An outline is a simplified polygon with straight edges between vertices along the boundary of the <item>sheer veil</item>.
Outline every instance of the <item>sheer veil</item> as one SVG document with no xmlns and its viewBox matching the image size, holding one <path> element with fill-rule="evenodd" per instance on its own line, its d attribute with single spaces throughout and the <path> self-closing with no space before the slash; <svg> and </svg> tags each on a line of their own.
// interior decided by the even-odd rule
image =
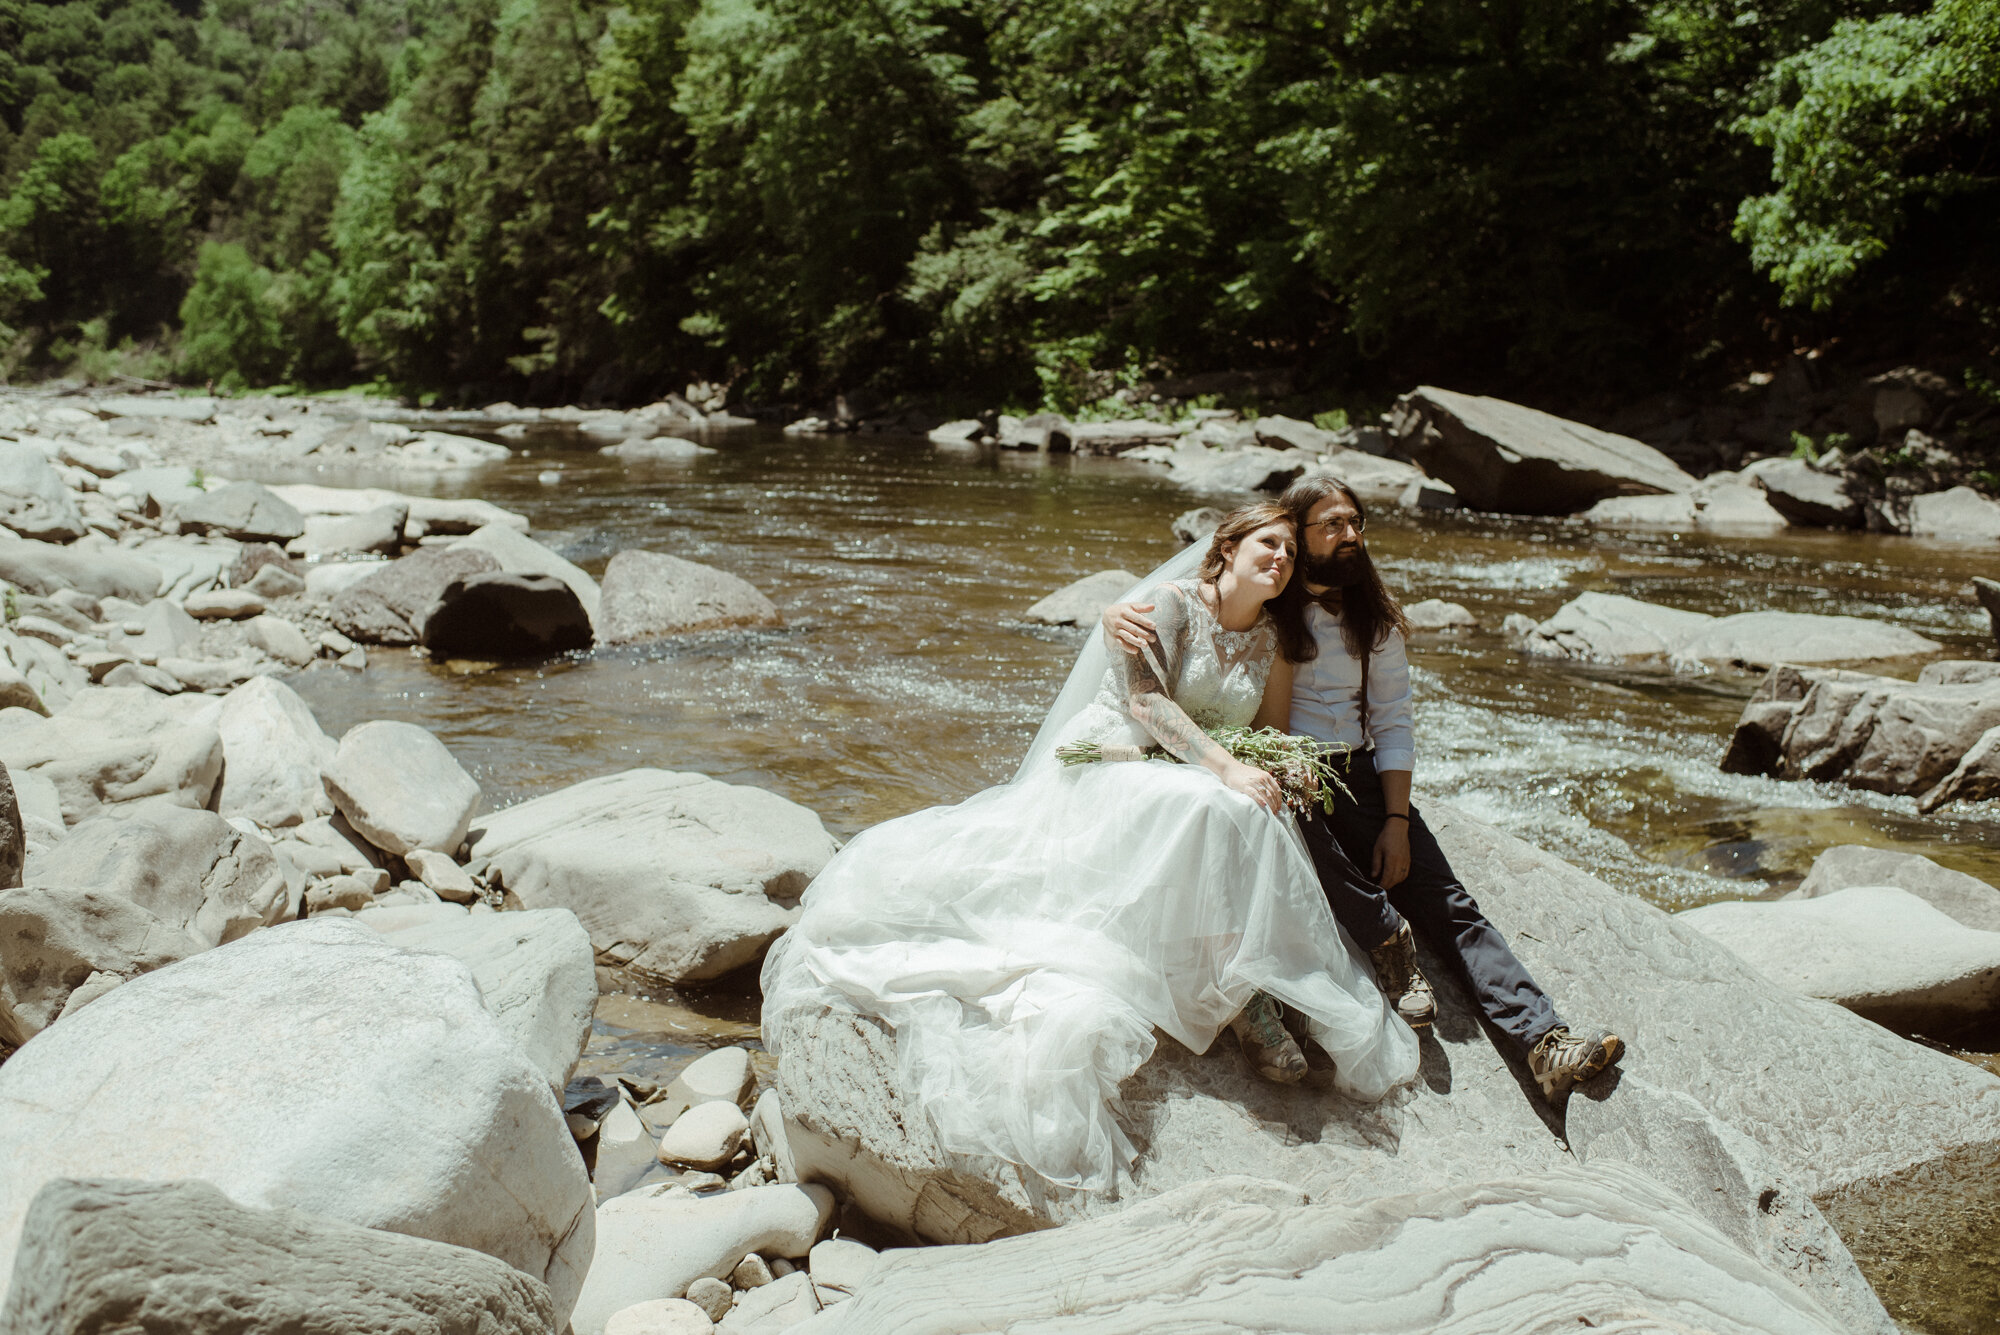
<svg viewBox="0 0 2000 1335">
<path fill-rule="evenodd" d="M 1043 721 L 1028 752 L 1014 777 L 1016 782 L 1051 758 L 1068 722 L 1091 702 L 1112 663 L 1106 635 L 1101 626 L 1093 626 L 1064 684 Z M 1147 574 L 1113 601 L 1119 602 L 1134 601 L 1152 587 L 1194 575 L 1207 551 L 1210 541 L 1205 534 Z"/>
</svg>

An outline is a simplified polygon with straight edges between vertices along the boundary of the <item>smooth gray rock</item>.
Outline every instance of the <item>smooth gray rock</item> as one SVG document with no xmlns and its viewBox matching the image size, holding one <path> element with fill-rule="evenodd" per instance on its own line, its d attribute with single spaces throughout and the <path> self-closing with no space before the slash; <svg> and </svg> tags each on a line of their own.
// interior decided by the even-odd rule
<svg viewBox="0 0 2000 1335">
<path fill-rule="evenodd" d="M 1216 507 L 1204 506 L 1184 512 L 1173 521 L 1171 528 L 1174 537 L 1184 545 L 1206 540 L 1212 535 L 1224 516 L 1224 512 Z"/>
<path fill-rule="evenodd" d="M 546 1080 L 484 1007 L 471 974 L 454 959 L 395 948 L 364 926 L 339 918 L 276 926 L 129 981 L 47 1030 L 0 1066 L 0 1269 L 11 1270 L 29 1203 L 52 1178 L 208 1179 L 241 1206 L 285 1206 L 486 1252 L 549 1285 L 556 1328 L 566 1321 L 592 1254 L 595 1220 L 587 1174 Z"/>
<path fill-rule="evenodd" d="M 1437 803 L 1425 812 L 1454 868 L 1573 1026 L 1609 1027 L 1629 1042 L 1624 1075 L 1587 1086 L 1568 1101 L 1603 1098 L 1611 1115 L 1629 1101 L 1683 1094 L 1758 1146 L 1823 1209 L 1831 1198 L 1895 1231 L 1913 1254 L 1952 1250 L 2000 1223 L 2000 1077 L 1905 1040 L 1849 1012 L 1780 988 L 1691 926 L 1540 851 Z M 1426 971 L 1439 988 L 1440 1010 L 1416 1085 L 1372 1106 L 1260 1082 L 1226 1046 L 1198 1058 L 1167 1042 L 1119 1092 L 1142 1155 L 1118 1202 L 1025 1182 L 1018 1170 L 949 1159 L 939 1151 L 923 1111 L 901 1091 L 891 1040 L 874 1021 L 822 1011 L 764 1015 L 763 1042 L 778 1057 L 777 1088 L 800 1179 L 825 1182 L 892 1233 L 939 1242 L 969 1242 L 1106 1213 L 1216 1174 L 1236 1172 L 1282 1181 L 1329 1200 L 1354 1201 L 1558 1170 L 1571 1159 L 1524 1070 L 1489 1040 L 1456 977 L 1424 947 Z M 1674 1171 L 1729 1197 L 1731 1211 L 1756 1209 L 1689 1157 Z"/>
<path fill-rule="evenodd" d="M 548 1335 L 556 1321 L 547 1285 L 482 1252 L 288 1209 L 245 1209 L 209 1183 L 56 1179 L 43 1186 L 30 1207 L 1 1326 L 14 1335 L 74 1335 L 130 1328 L 161 1335 L 363 1335 L 419 1330 L 436 1335 Z"/>
<path fill-rule="evenodd" d="M 1177 425 L 1138 419 L 1100 422 L 1079 422 L 1066 424 L 1071 451 L 1078 454 L 1102 456 L 1114 456 L 1149 445 L 1170 445 L 1180 438 L 1183 429 Z"/>
<path fill-rule="evenodd" d="M 640 769 L 595 779 L 478 819 L 469 841 L 472 855 L 489 859 L 490 869 L 528 908 L 557 907 L 573 910 L 588 931 L 600 965 L 624 970 L 642 982 L 667 985 L 713 979 L 751 962 L 797 917 L 797 899 L 837 847 L 814 813 L 771 793 L 694 774 Z"/>
<path fill-rule="evenodd" d="M 718 452 L 714 449 L 677 436 L 663 435 L 649 438 L 632 438 L 601 448 L 599 453 L 629 463 L 690 460 Z"/>
<path fill-rule="evenodd" d="M 189 595 L 182 604 L 184 611 L 191 617 L 200 621 L 223 620 L 240 620 L 260 615 L 268 610 L 268 601 L 263 595 L 248 588 L 210 589 Z M 267 567 L 275 574 L 282 575 L 275 567 Z"/>
<path fill-rule="evenodd" d="M 1266 416 L 1255 419 L 1253 427 L 1258 444 L 1275 449 L 1295 449 L 1315 453 L 1328 453 L 1346 448 L 1346 441 L 1342 436 L 1308 422 L 1281 416 Z"/>
<path fill-rule="evenodd" d="M 2000 544 L 2000 504 L 1965 486 L 1958 486 L 1942 492 L 1919 495 L 1909 501 L 1909 531 L 1911 535 L 1986 546 Z"/>
<path fill-rule="evenodd" d="M 2000 1010 L 2000 933 L 1969 929 L 1907 891 L 1892 886 L 1854 886 L 1809 899 L 1713 902 L 1678 915 L 1749 962 L 1767 977 L 1804 995 L 1832 1001 L 1900 1032 L 1946 1033 Z"/>
<path fill-rule="evenodd" d="M 27 847 L 22 811 L 11 776 L 4 765 L 0 765 L 0 891 L 20 886 Z"/>
<path fill-rule="evenodd" d="M 198 697 L 164 697 L 144 688 L 91 690 L 48 718 L 21 724 L 0 733 L 0 759 L 12 772 L 33 771 L 54 782 L 60 796 L 65 820 L 74 823 L 97 813 L 102 807 L 162 795 L 186 807 L 206 808 L 222 772 L 223 749 L 216 725 L 217 704 Z"/>
<path fill-rule="evenodd" d="M 1974 594 L 1988 615 L 1990 626 L 1996 642 L 2000 644 L 2000 581 L 1976 576 L 1972 581 Z"/>
<path fill-rule="evenodd" d="M 303 594 L 307 589 L 307 583 L 302 576 L 285 567 L 274 564 L 266 564 L 259 567 L 242 587 L 264 599 L 274 599 Z"/>
<path fill-rule="evenodd" d="M 283 543 L 304 535 L 304 519 L 294 507 L 259 483 L 244 481 L 229 483 L 176 507 L 175 514 L 183 532 L 216 533 L 241 541 Z"/>
<path fill-rule="evenodd" d="M 100 486 L 102 493 L 124 506 L 150 516 L 170 514 L 181 504 L 197 499 L 210 487 L 222 484 L 226 480 L 205 475 L 201 470 L 183 465 L 141 467 L 104 479 Z"/>
<path fill-rule="evenodd" d="M 1961 924 L 1982 931 L 2000 932 L 2000 890 L 1973 876 L 1943 867 L 1922 855 L 1862 845 L 1836 845 L 1820 853 L 1801 885 L 1786 898 L 1811 899 L 1854 886 L 1893 886 L 1909 892 Z"/>
<path fill-rule="evenodd" d="M 96 974 L 129 979 L 210 948 L 192 933 L 168 924 L 128 897 L 108 891 L 30 887 L 0 891 L 0 1041 L 14 1047 L 24 1043 L 58 1020 L 72 996 Z"/>
<path fill-rule="evenodd" d="M 1764 535 L 1782 531 L 1790 525 L 1785 515 L 1770 504 L 1764 493 L 1731 477 L 1720 480 L 1705 479 L 1689 492 L 1613 497 L 1597 502 L 1580 516 L 1585 523 L 1601 526 L 1663 529 L 1740 536 Z"/>
<path fill-rule="evenodd" d="M 1608 497 L 1691 492 L 1696 481 L 1661 453 L 1644 443 L 1501 400 L 1423 386 L 1398 400 L 1391 417 L 1391 433 L 1426 474 L 1451 484 L 1470 508 L 1501 513 L 1575 514 Z"/>
<path fill-rule="evenodd" d="M 446 586 L 424 623 L 422 638 L 425 648 L 436 658 L 504 661 L 544 657 L 589 648 L 593 641 L 592 621 L 572 589 L 555 576 L 489 571 L 454 580 Z"/>
<path fill-rule="evenodd" d="M 126 395 L 95 398 L 90 403 L 95 412 L 109 416 L 175 420 L 193 423 L 212 423 L 218 410 L 218 401 L 211 397 L 198 396 L 182 397 L 163 395 Z"/>
<path fill-rule="evenodd" d="M 498 562 L 501 570 L 513 574 L 551 575 L 561 580 L 574 591 L 595 627 L 600 622 L 600 591 L 596 582 L 586 573 L 548 548 L 528 537 L 521 527 L 496 522 L 485 524 L 453 547 L 484 551 Z"/>
<path fill-rule="evenodd" d="M 1666 659 L 1715 619 L 1707 615 L 1653 604 L 1620 595 L 1589 591 L 1578 595 L 1526 635 L 1521 646 L 1529 655 L 1603 663 Z"/>
<path fill-rule="evenodd" d="M 299 565 L 286 555 L 280 546 L 270 543 L 246 543 L 239 546 L 236 557 L 227 574 L 226 583 L 231 588 L 248 587 L 259 573 L 267 566 L 276 566 L 286 573 L 303 579 L 304 572 Z"/>
<path fill-rule="evenodd" d="M 781 624 L 780 614 L 770 599 L 738 575 L 662 553 L 626 549 L 613 556 L 605 571 L 597 620 L 603 641 L 608 644 L 636 643 L 675 634 L 722 628 L 775 626 Z"/>
<path fill-rule="evenodd" d="M 36 445 L 10 439 L 0 439 L 0 525 L 28 539 L 70 542 L 88 531 L 73 494 L 52 467 L 46 454 Z"/>
<path fill-rule="evenodd" d="M 136 634 L 120 628 L 112 630 L 107 637 L 110 650 L 134 658 L 203 658 L 203 636 L 200 624 L 181 607 L 164 597 L 149 603 L 136 619 L 141 628 Z"/>
<path fill-rule="evenodd" d="M 1891 660 L 1934 653 L 1943 646 L 1903 628 L 1860 618 L 1779 612 L 1752 612 L 1719 617 L 1656 605 L 1619 595 L 1590 591 L 1579 595 L 1526 636 L 1522 648 L 1532 655 L 1607 663 L 1664 659 L 1678 670 L 1698 670 L 1704 666 L 1769 667 L 1779 662 L 1806 664 L 1834 662 Z"/>
<path fill-rule="evenodd" d="M 287 904 L 284 881 L 273 854 L 261 839 L 245 835 L 213 812 L 153 801 L 117 814 L 101 815 L 77 824 L 59 844 L 28 859 L 24 876 L 30 885 L 116 894 L 145 908 L 173 928 L 185 929 L 211 947 L 280 921 Z"/>
<path fill-rule="evenodd" d="M 1214 449 L 1185 441 L 1169 455 L 1172 481 L 1198 491 L 1233 493 L 1282 490 L 1306 471 L 1311 458 L 1295 450 L 1275 450 L 1262 446 L 1245 446 L 1232 449 Z"/>
<path fill-rule="evenodd" d="M 295 668 L 309 664 L 318 656 L 316 648 L 295 622 L 273 613 L 263 613 L 248 620 L 244 625 L 246 643 L 272 658 Z"/>
<path fill-rule="evenodd" d="M 1861 528 L 1864 522 L 1862 503 L 1848 493 L 1844 477 L 1815 469 L 1803 460 L 1775 460 L 1762 465 L 1751 475 L 1755 484 L 1763 489 L 1771 506 L 1793 523 L 1824 528 Z"/>
<path fill-rule="evenodd" d="M 551 909 L 509 913 L 440 915 L 427 921 L 378 927 L 384 939 L 405 949 L 441 953 L 462 962 L 470 971 L 488 1011 L 544 1075 L 558 1100 L 590 1035 L 597 990 L 590 940 L 572 912 Z"/>
<path fill-rule="evenodd" d="M 1699 1331 L 1722 1335 L 1828 1335 L 1851 1330 L 1841 1317 L 1725 1239 L 1656 1182 L 1618 1164 L 1590 1172 L 1569 1167 L 1534 1176 L 1490 1176 L 1475 1183 L 1375 1200 L 1273 1180 L 1226 1176 L 1195 1183 L 1101 1219 L 976 1247 L 913 1249 L 886 1255 L 861 1293 L 810 1322 L 813 1335 L 1030 1329 L 1060 1335 L 1146 1335 L 1164 1328 L 1292 1335 L 1487 1335 L 1491 1332 L 1608 1329 Z"/>
<path fill-rule="evenodd" d="M 68 588 L 96 597 L 119 597 L 135 603 L 150 602 L 160 591 L 162 573 L 158 566 L 118 549 L 79 550 L 61 547 L 49 542 L 0 542 L 0 578 L 25 592 L 48 597 Z"/>
<path fill-rule="evenodd" d="M 1027 609 L 1023 619 L 1041 624 L 1095 627 L 1105 609 L 1137 583 L 1138 577 L 1123 570 L 1105 570 L 1084 577 L 1046 596 Z"/>
<path fill-rule="evenodd" d="M 2000 722 L 2000 680 L 1950 684 L 1923 684 L 1841 669 L 1815 669 L 1781 665 L 1767 674 L 1745 707 L 1721 766 L 1726 772 L 1839 782 L 1872 791 L 1919 795 L 1920 805 L 1938 806 L 1932 796 Z"/>
<path fill-rule="evenodd" d="M 1405 611 L 1413 631 L 1441 631 L 1477 628 L 1477 618 L 1461 604 L 1436 599 L 1427 599 L 1407 606 Z"/>
<path fill-rule="evenodd" d="M 371 644 L 406 645 L 421 643 L 424 622 L 446 587 L 455 580 L 500 568 L 498 561 L 487 552 L 462 546 L 424 548 L 364 573 L 357 582 L 335 596 L 327 614 L 338 629 L 355 640 Z"/>
<path fill-rule="evenodd" d="M 376 721 L 356 725 L 341 737 L 334 760 L 323 772 L 324 784 L 341 814 L 376 847 L 397 856 L 422 847 L 454 855 L 465 838 L 481 790 L 438 738 L 417 725 L 391 721 Z"/>
<path fill-rule="evenodd" d="M 1348 486 L 1366 506 L 1382 507 L 1398 503 L 1409 509 L 1454 509 L 1458 503 L 1454 496 L 1448 503 L 1426 497 L 1432 491 L 1449 494 L 1448 486 L 1425 477 L 1421 470 L 1407 463 L 1354 450 L 1339 450 L 1315 460 L 1300 477 L 1306 479 L 1324 475 L 1336 478 Z M 1405 497 L 1414 487 L 1419 498 L 1407 501 Z"/>
<path fill-rule="evenodd" d="M 1919 685 L 1947 685 L 1974 684 L 2000 680 L 2000 662 L 1980 660 L 1943 660 L 1926 664 L 1919 673 L 1917 680 Z"/>
</svg>

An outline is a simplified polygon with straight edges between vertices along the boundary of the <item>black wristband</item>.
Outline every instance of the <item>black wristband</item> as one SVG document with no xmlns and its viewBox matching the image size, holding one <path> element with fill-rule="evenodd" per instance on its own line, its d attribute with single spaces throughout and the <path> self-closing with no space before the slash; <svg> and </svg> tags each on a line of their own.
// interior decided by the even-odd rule
<svg viewBox="0 0 2000 1335">
<path fill-rule="evenodd" d="M 1407 821 L 1410 819 L 1407 813 L 1387 813 L 1385 819 L 1401 819 Z"/>
</svg>

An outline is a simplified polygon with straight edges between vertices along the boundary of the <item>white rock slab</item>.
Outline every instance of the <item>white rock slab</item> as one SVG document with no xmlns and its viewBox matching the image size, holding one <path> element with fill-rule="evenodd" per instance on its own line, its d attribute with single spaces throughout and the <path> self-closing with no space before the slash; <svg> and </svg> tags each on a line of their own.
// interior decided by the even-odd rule
<svg viewBox="0 0 2000 1335">
<path fill-rule="evenodd" d="M 573 914 L 559 908 L 471 916 L 461 911 L 430 913 L 418 924 L 377 923 L 373 912 L 360 916 L 386 940 L 405 949 L 441 953 L 461 962 L 470 971 L 489 1013 L 516 1041 L 559 1098 L 589 1037 L 597 990 L 589 939 Z"/>
<path fill-rule="evenodd" d="M 2000 543 L 2000 505 L 1965 486 L 1957 486 L 1941 492 L 1912 497 L 1909 507 L 1910 535 L 1988 546 Z"/>
<path fill-rule="evenodd" d="M 1896 850 L 1859 845 L 1836 845 L 1819 854 L 1801 885 L 1786 898 L 1807 899 L 1821 897 L 1854 886 L 1894 886 L 1908 891 L 1960 923 L 1981 931 L 2000 932 L 2000 890 L 1973 876 L 1941 866 L 1928 857 Z"/>
<path fill-rule="evenodd" d="M 595 1223 L 587 1179 L 559 1107 L 542 1075 L 486 1011 L 470 974 L 455 960 L 400 950 L 357 923 L 323 919 L 272 928 L 125 983 L 25 1046 L 0 1069 L 0 1275 L 9 1271 L 23 1214 L 36 1191 L 51 1178 L 207 1179 L 245 1206 L 284 1206 L 484 1251 L 549 1284 L 561 1325 L 575 1300 L 590 1262 Z"/>
<path fill-rule="evenodd" d="M 491 869 L 527 907 L 569 907 L 589 931 L 601 965 L 627 970 L 642 981 L 666 984 L 715 978 L 756 959 L 771 940 L 797 917 L 796 900 L 836 848 L 815 813 L 768 792 L 688 773 L 641 769 L 603 777 L 479 818 L 471 835 L 471 855 L 489 857 Z"/>
<path fill-rule="evenodd" d="M 1941 652 L 1943 645 L 1902 627 L 1855 617 L 1764 611 L 1720 617 L 1700 629 L 1673 652 L 1677 664 L 1697 663 L 1766 669 L 1780 662 L 1798 664 L 1895 660 Z"/>
<path fill-rule="evenodd" d="M 1720 1335 L 1831 1335 L 1848 1327 L 1804 1293 L 1721 1238 L 1651 1180 L 1630 1171 L 1581 1172 L 1572 1169 L 1354 1205 L 1336 1197 L 1321 1201 L 1290 1185 L 1229 1176 L 1186 1187 L 1104 1219 L 973 1247 L 908 1250 L 884 1259 L 861 1294 L 814 1321 L 812 1335 L 866 1335 L 889 1330 L 1028 1330 L 1096 1335 L 1149 1335 L 1162 1329 L 1328 1335 L 1488 1335 L 1492 1332 L 1609 1329 L 1699 1331 Z"/>
<path fill-rule="evenodd" d="M 1778 983 L 1802 994 L 1833 1001 L 1888 1027 L 1905 1030 L 1948 1029 L 2000 1009 L 2000 934 L 1966 927 L 1907 891 L 1893 886 L 1854 886 L 1812 899 L 1713 903 L 1678 915 Z"/>
<path fill-rule="evenodd" d="M 683 1296 L 695 1280 L 705 1277 L 721 1280 L 750 1252 L 787 1257 L 805 1256 L 830 1221 L 835 1198 L 825 1187 L 784 1184 L 699 1196 L 672 1186 L 645 1188 L 610 1199 L 597 1210 L 596 1254 L 571 1318 L 575 1335 L 601 1335 L 613 1313 L 641 1302 Z"/>
<path fill-rule="evenodd" d="M 161 795 L 188 807 L 206 807 L 222 772 L 223 750 L 217 727 L 218 702 L 200 697 L 164 697 L 142 686 L 87 691 L 50 718 L 22 723 L 0 733 L 0 759 L 12 773 L 33 770 L 54 783 L 60 795 L 65 819 L 73 824 L 110 805 Z"/>
</svg>

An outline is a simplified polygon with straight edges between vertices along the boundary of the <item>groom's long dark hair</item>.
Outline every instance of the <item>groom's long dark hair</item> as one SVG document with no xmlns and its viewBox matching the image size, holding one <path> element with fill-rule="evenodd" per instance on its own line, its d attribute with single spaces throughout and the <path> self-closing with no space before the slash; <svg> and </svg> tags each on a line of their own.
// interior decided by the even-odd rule
<svg viewBox="0 0 2000 1335">
<path fill-rule="evenodd" d="M 1341 632 L 1346 649 L 1361 665 L 1360 721 L 1365 735 L 1368 723 L 1368 681 L 1371 655 L 1395 632 L 1408 636 L 1408 621 L 1399 603 L 1385 586 L 1364 545 L 1358 545 L 1355 574 L 1341 584 Z M 1346 499 L 1365 522 L 1366 510 L 1357 495 L 1343 482 L 1329 474 L 1303 477 L 1288 487 L 1276 503 L 1293 517 L 1300 533 L 1302 570 L 1273 603 L 1289 603 L 1301 622 L 1311 597 L 1305 589 L 1306 519 L 1315 505 L 1337 495 Z M 1318 649 L 1309 636 L 1298 662 L 1311 661 Z"/>
</svg>

